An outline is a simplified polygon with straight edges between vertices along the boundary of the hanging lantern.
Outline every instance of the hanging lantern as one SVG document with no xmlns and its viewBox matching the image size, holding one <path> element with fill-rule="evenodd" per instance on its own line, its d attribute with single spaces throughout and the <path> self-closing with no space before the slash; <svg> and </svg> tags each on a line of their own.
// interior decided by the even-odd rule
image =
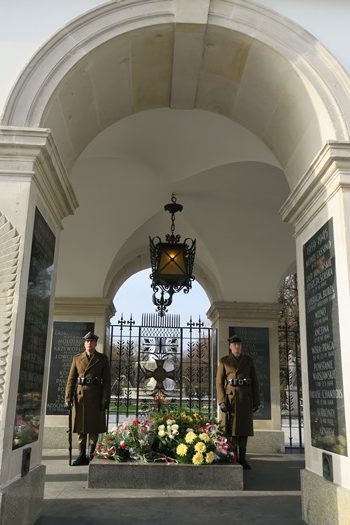
<svg viewBox="0 0 350 525">
<path fill-rule="evenodd" d="M 196 240 L 186 238 L 181 244 L 180 240 L 181 236 L 175 234 L 175 214 L 183 209 L 182 205 L 177 203 L 176 196 L 172 194 L 171 203 L 165 205 L 163 208 L 171 214 L 171 233 L 166 235 L 166 242 L 162 242 L 160 237 L 149 238 L 150 242 L 150 252 L 152 272 L 150 276 L 152 281 L 151 286 L 154 292 L 152 299 L 153 303 L 157 306 L 157 310 L 160 316 L 164 316 L 167 311 L 167 307 L 172 303 L 172 296 L 176 293 L 182 290 L 187 294 L 191 288 L 194 277 L 192 274 L 196 248 Z"/>
</svg>

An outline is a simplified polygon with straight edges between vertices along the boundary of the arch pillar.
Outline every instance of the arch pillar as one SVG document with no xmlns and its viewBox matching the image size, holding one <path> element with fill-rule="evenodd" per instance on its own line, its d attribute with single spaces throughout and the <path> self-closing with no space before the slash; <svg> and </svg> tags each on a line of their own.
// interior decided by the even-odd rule
<svg viewBox="0 0 350 525">
<path fill-rule="evenodd" d="M 302 473 L 302 502 L 303 518 L 308 524 L 325 523 L 337 523 L 341 525 L 348 523 L 350 503 L 350 389 L 347 373 L 350 367 L 350 325 L 349 321 L 350 299 L 350 142 L 328 142 L 321 150 L 280 211 L 283 219 L 295 227 L 300 314 L 302 373 L 305 430 L 305 450 L 306 468 Z"/>
<path fill-rule="evenodd" d="M 278 315 L 280 308 L 277 303 L 249 303 L 227 302 L 217 302 L 212 304 L 207 314 L 218 334 L 218 360 L 228 352 L 228 337 L 234 333 L 241 335 L 243 342 L 243 351 L 247 351 L 254 359 L 260 381 L 261 399 L 262 406 L 256 414 L 254 420 L 254 436 L 248 440 L 248 448 L 250 452 L 269 453 L 284 452 L 284 435 L 281 429 L 280 395 L 279 359 L 278 336 Z"/>
<path fill-rule="evenodd" d="M 54 317 L 49 380 L 43 443 L 43 448 L 51 448 L 64 449 L 68 447 L 67 432 L 68 421 L 66 412 L 63 408 L 63 394 L 72 356 L 83 350 L 82 336 L 92 329 L 99 337 L 96 349 L 100 352 L 109 354 L 109 323 L 115 312 L 113 301 L 107 298 L 56 298 L 54 305 Z M 76 434 L 73 434 L 73 446 L 77 445 Z"/>
<path fill-rule="evenodd" d="M 44 487 L 45 468 L 41 463 L 45 402 L 46 396 L 52 316 L 58 249 L 62 221 L 64 217 L 74 213 L 77 203 L 49 130 L 2 127 L 0 131 L 0 361 L 0 523 L 34 523 L 39 516 Z"/>
</svg>

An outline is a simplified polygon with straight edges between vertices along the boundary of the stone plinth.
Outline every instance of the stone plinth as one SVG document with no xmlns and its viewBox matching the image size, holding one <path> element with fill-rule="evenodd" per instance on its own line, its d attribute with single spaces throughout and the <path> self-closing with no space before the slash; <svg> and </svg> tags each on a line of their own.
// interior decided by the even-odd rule
<svg viewBox="0 0 350 525">
<path fill-rule="evenodd" d="M 350 521 L 350 490 L 333 483 L 314 473 L 307 470 L 301 470 L 301 477 L 302 501 L 302 517 L 305 522 L 310 525 L 334 524 L 341 525 L 349 525 Z"/>
<path fill-rule="evenodd" d="M 43 443 L 43 449 L 68 449 L 68 435 L 67 431 L 68 427 L 68 423 L 66 426 L 44 426 Z M 72 436 L 72 445 L 74 449 L 78 449 L 78 445 L 77 434 L 73 433 Z"/>
<path fill-rule="evenodd" d="M 0 524 L 5 525 L 21 524 L 30 525 L 35 523 L 39 517 L 41 510 L 44 493 L 44 489 L 46 466 L 40 465 L 31 470 L 26 476 L 20 478 L 9 484 L 0 491 Z"/>
<path fill-rule="evenodd" d="M 144 489 L 203 490 L 243 490 L 243 474 L 241 465 L 193 465 L 187 464 L 141 463 L 116 463 L 95 458 L 89 465 L 88 480 L 88 488 Z"/>
<path fill-rule="evenodd" d="M 285 449 L 284 438 L 285 440 L 284 432 L 280 430 L 258 430 L 254 429 L 254 436 L 249 437 L 247 446 L 247 450 L 248 454 L 253 453 L 265 454 L 269 454 L 284 453 Z"/>
</svg>

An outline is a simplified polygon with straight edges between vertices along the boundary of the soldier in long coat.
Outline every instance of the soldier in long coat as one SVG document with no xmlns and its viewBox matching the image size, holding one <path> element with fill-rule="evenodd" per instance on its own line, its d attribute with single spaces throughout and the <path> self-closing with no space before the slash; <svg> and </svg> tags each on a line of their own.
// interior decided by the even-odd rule
<svg viewBox="0 0 350 525">
<path fill-rule="evenodd" d="M 93 332 L 90 332 L 83 337 L 85 350 L 73 357 L 66 385 L 65 394 L 65 406 L 72 409 L 72 431 L 78 434 L 79 455 L 72 465 L 87 465 L 93 456 L 98 438 L 98 434 L 105 432 L 107 430 L 105 412 L 109 405 L 110 399 L 111 387 L 110 368 L 107 356 L 96 351 L 96 346 L 98 338 Z M 87 440 L 89 437 L 89 458 L 86 453 Z"/>
<path fill-rule="evenodd" d="M 241 354 L 242 346 L 242 340 L 235 335 L 228 338 L 230 354 L 221 358 L 218 366 L 216 379 L 217 395 L 217 399 L 221 412 L 220 419 L 225 429 L 226 435 L 229 441 L 238 455 L 239 462 L 245 470 L 251 468 L 246 459 L 246 451 L 248 436 L 253 436 L 253 412 L 257 410 L 259 406 L 259 388 L 257 376 L 253 360 L 250 356 Z"/>
</svg>

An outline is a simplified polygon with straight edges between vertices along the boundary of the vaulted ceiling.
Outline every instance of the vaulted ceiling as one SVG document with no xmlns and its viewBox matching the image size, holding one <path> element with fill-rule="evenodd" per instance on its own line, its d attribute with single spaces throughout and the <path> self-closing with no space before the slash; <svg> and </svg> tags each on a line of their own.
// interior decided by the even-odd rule
<svg viewBox="0 0 350 525">
<path fill-rule="evenodd" d="M 312 148 L 319 131 L 313 105 L 303 83 L 290 63 L 269 47 L 243 34 L 214 26 L 189 24 L 164 24 L 128 32 L 112 39 L 84 55 L 66 75 L 53 93 L 46 107 L 41 124 L 51 129 L 80 205 L 75 215 L 65 220 L 60 252 L 57 296 L 97 297 L 113 295 L 122 282 L 134 271 L 148 266 L 148 236 L 168 233 L 170 217 L 162 210 L 174 191 L 185 209 L 176 222 L 178 234 L 197 238 L 196 276 L 212 300 L 245 301 L 275 301 L 280 278 L 293 266 L 294 244 L 290 227 L 281 222 L 278 211 L 295 183 L 293 176 L 301 148 Z"/>
</svg>

